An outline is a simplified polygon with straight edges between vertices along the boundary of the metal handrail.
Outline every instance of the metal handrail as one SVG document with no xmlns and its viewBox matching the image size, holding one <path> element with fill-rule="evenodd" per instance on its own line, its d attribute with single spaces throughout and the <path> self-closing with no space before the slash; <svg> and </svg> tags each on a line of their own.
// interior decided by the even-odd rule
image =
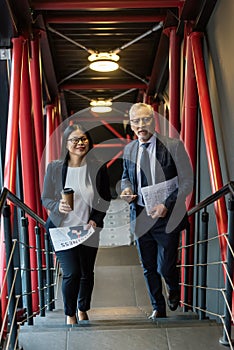
<svg viewBox="0 0 234 350">
<path fill-rule="evenodd" d="M 41 224 L 41 225 L 45 226 L 45 221 L 39 216 L 29 207 L 21 200 L 17 197 L 8 189 L 4 187 L 3 186 L 0 196 L 0 213 L 2 213 L 2 211 L 6 202 L 7 198 L 8 199 L 14 204 L 25 212 L 33 218 L 36 222 Z"/>
<path fill-rule="evenodd" d="M 216 192 L 205 199 L 188 211 L 188 216 L 190 216 L 195 213 L 200 211 L 200 210 L 213 203 L 222 197 L 229 193 L 231 193 L 234 197 L 234 181 L 231 181 L 228 183 Z"/>
<path fill-rule="evenodd" d="M 19 324 L 16 317 L 17 313 L 17 307 L 19 300 L 19 295 L 16 295 L 15 287 L 16 283 L 13 271 L 18 271 L 18 264 L 16 267 L 13 262 L 12 235 L 10 221 L 10 213 L 11 211 L 10 204 L 19 209 L 21 209 L 22 231 L 22 240 L 18 242 L 24 246 L 22 257 L 23 264 L 26 266 L 26 271 L 24 279 L 26 288 L 24 294 L 28 296 L 26 301 L 27 308 L 23 308 L 22 312 L 28 311 L 22 317 L 26 318 L 22 322 L 28 321 L 28 325 L 33 325 L 32 317 L 37 314 L 32 309 L 32 303 L 30 295 L 32 294 L 29 265 L 29 249 L 34 248 L 29 246 L 28 239 L 28 222 L 27 215 L 35 221 L 36 244 L 35 249 L 37 256 L 37 269 L 38 279 L 40 282 L 39 288 L 40 306 L 40 315 L 44 317 L 44 310 L 46 306 L 48 310 L 52 310 L 54 306 L 54 294 L 51 290 L 54 286 L 53 282 L 52 271 L 54 270 L 52 261 L 49 256 L 51 253 L 48 244 L 48 235 L 44 233 L 45 249 L 42 249 L 41 244 L 40 226 L 45 227 L 46 222 L 21 200 L 8 189 L 3 187 L 0 194 L 0 214 L 3 214 L 5 239 L 6 259 L 8 269 L 6 273 L 7 279 L 8 299 L 5 311 L 4 309 L 4 319 L 1 325 L 1 335 L 0 339 L 1 343 L 3 334 L 6 330 L 5 326 L 7 313 L 9 314 L 9 318 L 8 318 L 10 325 L 6 347 L 10 350 L 14 350 L 17 345 L 18 337 L 18 331 L 17 329 Z M 43 278 L 42 279 L 43 270 L 41 253 L 45 255 L 47 275 L 46 273 L 47 298 L 47 305 L 45 302 Z M 4 282 L 4 288 L 6 285 Z M 23 295 L 21 292 L 21 298 Z"/>
<path fill-rule="evenodd" d="M 205 211 L 207 206 L 212 204 L 216 201 L 228 194 L 232 194 L 232 206 L 229 205 L 229 211 L 232 210 L 232 214 L 234 211 L 234 182 L 231 181 L 224 186 L 215 193 L 206 198 L 187 212 L 189 216 L 205 209 Z M 36 222 L 44 226 L 46 222 L 42 219 L 35 213 L 25 204 L 10 191 L 6 188 L 3 188 L 0 194 L 0 213 L 5 206 L 7 198 L 14 204 L 20 208 L 26 213 L 30 215 Z M 233 286 L 226 285 L 225 289 L 225 293 L 227 293 L 228 298 L 225 312 L 225 316 L 223 315 L 219 316 L 223 325 L 223 336 L 220 340 L 220 343 L 224 345 L 230 344 L 230 327 L 232 315 L 231 316 L 232 310 L 231 305 L 232 299 L 231 299 L 233 288 Z M 200 314 L 204 316 L 209 311 L 204 307 L 199 309 Z M 233 261 L 233 254 L 229 254 L 231 255 L 226 263 L 232 267 L 232 264 L 229 263 Z M 232 276 L 232 270 L 230 267 L 227 276 Z M 229 236 L 233 236 L 231 231 L 229 226 Z M 192 306 L 186 303 L 186 297 L 183 305 Z M 185 262 L 184 267 L 189 267 L 188 263 Z M 206 242 L 205 238 L 202 242 Z M 201 286 L 198 288 L 206 288 Z M 231 221 L 231 227 L 233 222 Z M 230 246 L 233 246 L 232 242 Z M 227 282 L 229 282 L 227 277 Z M 227 291 L 232 291 L 228 293 Z M 208 225 L 208 222 L 205 224 Z M 186 283 L 183 285 L 186 286 Z M 226 238 L 229 239 L 229 237 Z"/>
<path fill-rule="evenodd" d="M 200 319 L 204 319 L 207 311 L 205 302 L 206 300 L 206 290 L 207 288 L 206 283 L 207 279 L 206 275 L 207 271 L 207 255 L 208 233 L 208 227 L 209 215 L 207 212 L 207 207 L 226 195 L 231 194 L 228 203 L 228 230 L 227 235 L 224 236 L 227 243 L 227 255 L 226 262 L 222 261 L 226 273 L 225 286 L 225 295 L 224 315 L 220 318 L 223 324 L 223 335 L 219 341 L 221 345 L 230 346 L 233 350 L 231 336 L 231 324 L 233 320 L 232 309 L 233 286 L 232 279 L 234 268 L 233 264 L 234 260 L 234 187 L 234 181 L 231 181 L 216 192 L 203 200 L 187 212 L 189 216 L 199 212 L 203 209 L 202 219 L 201 236 L 200 240 L 201 248 L 200 256 L 202 259 L 200 266 L 202 266 L 201 279 L 199 287 L 201 291 L 200 298 L 200 304 L 202 304 L 201 309 L 199 306 Z M 186 286 L 188 278 L 188 269 L 189 265 L 188 254 L 188 250 L 185 256 L 185 274 L 184 281 Z M 186 231 L 186 248 L 190 247 L 188 238 L 189 234 L 189 226 Z M 184 310 L 187 311 L 188 307 L 187 301 L 188 297 L 188 292 L 185 296 Z"/>
</svg>

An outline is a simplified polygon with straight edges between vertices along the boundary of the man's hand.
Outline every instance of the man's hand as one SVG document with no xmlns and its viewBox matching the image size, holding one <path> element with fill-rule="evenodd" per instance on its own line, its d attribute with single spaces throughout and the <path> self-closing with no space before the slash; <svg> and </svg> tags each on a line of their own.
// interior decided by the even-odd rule
<svg viewBox="0 0 234 350">
<path fill-rule="evenodd" d="M 168 210 L 165 206 L 164 204 L 161 204 L 157 205 L 151 210 L 150 215 L 153 219 L 154 219 L 161 217 L 165 217 L 168 211 Z"/>
<path fill-rule="evenodd" d="M 125 188 L 127 189 L 124 189 L 120 195 L 120 198 L 124 200 L 128 203 L 130 204 L 133 201 L 137 198 L 137 195 L 134 195 L 132 191 L 133 190 L 129 188 Z"/>
</svg>

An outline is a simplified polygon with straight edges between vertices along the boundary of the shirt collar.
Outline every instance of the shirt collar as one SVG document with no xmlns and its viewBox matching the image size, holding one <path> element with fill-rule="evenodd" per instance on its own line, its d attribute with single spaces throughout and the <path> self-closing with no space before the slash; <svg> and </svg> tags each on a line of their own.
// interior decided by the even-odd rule
<svg viewBox="0 0 234 350">
<path fill-rule="evenodd" d="M 153 134 L 149 140 L 147 140 L 147 143 L 149 143 L 153 145 L 157 144 L 156 143 L 156 139 L 154 135 Z M 140 146 L 144 143 L 146 142 L 141 142 L 138 138 L 139 146 Z"/>
</svg>

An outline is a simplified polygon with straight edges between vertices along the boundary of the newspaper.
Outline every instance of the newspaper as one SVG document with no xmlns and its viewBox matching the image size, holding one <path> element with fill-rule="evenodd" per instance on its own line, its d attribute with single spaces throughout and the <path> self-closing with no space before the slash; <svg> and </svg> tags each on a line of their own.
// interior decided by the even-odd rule
<svg viewBox="0 0 234 350">
<path fill-rule="evenodd" d="M 147 214 L 150 215 L 150 213 L 155 206 L 159 204 L 165 203 L 166 200 L 170 194 L 178 188 L 178 178 L 177 176 L 171 179 L 157 184 L 145 187 L 144 186 L 141 190 L 145 205 Z"/>
<path fill-rule="evenodd" d="M 78 245 L 83 243 L 85 241 L 93 234 L 95 230 L 92 226 L 84 225 L 78 225 L 80 226 L 65 227 L 51 228 L 50 229 L 49 228 L 50 234 L 54 248 L 55 251 L 58 251 L 70 249 Z"/>
</svg>

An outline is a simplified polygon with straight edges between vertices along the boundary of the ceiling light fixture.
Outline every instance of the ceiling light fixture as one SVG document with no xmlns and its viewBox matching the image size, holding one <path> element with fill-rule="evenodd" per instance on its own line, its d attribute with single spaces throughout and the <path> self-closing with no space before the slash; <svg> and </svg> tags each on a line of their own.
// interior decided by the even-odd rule
<svg viewBox="0 0 234 350">
<path fill-rule="evenodd" d="M 90 103 L 91 107 L 91 111 L 93 112 L 100 113 L 105 113 L 110 112 L 112 111 L 111 104 L 112 106 L 112 102 L 109 100 L 92 100 Z"/>
<path fill-rule="evenodd" d="M 101 53 L 94 53 L 89 56 L 88 59 L 91 62 L 89 66 L 90 68 L 91 69 L 100 72 L 109 72 L 117 70 L 119 67 L 118 63 L 116 62 L 118 61 L 120 57 L 117 54 L 113 53 L 103 52 L 99 52 Z"/>
</svg>

